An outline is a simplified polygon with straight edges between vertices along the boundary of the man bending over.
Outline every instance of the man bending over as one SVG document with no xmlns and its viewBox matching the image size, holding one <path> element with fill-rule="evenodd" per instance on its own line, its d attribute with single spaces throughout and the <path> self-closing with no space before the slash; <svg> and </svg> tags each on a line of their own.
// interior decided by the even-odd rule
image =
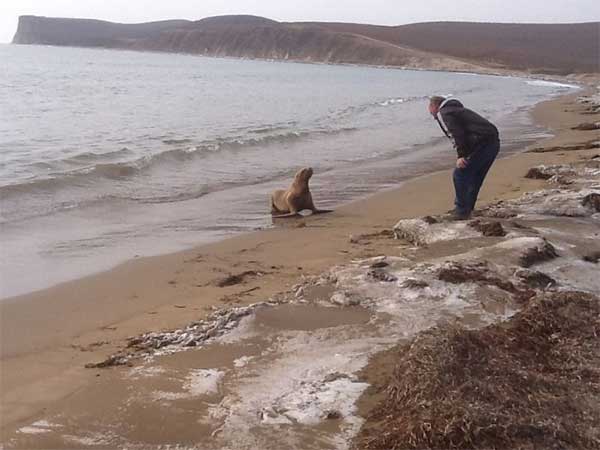
<svg viewBox="0 0 600 450">
<path fill-rule="evenodd" d="M 429 110 L 448 138 L 452 139 L 458 155 L 453 176 L 455 191 L 455 208 L 452 217 L 457 220 L 465 220 L 469 219 L 474 209 L 481 186 L 499 151 L 500 145 L 498 130 L 495 125 L 473 111 L 463 106 L 461 102 L 455 99 L 435 96 L 430 98 Z"/>
</svg>

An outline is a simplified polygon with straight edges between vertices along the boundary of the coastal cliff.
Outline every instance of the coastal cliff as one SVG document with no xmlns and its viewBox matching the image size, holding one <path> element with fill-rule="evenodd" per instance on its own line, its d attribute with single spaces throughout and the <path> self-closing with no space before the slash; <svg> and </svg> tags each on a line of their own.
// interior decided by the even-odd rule
<svg viewBox="0 0 600 450">
<path fill-rule="evenodd" d="M 193 53 L 201 55 L 332 63 L 365 64 L 448 70 L 488 71 L 508 69 L 550 74 L 591 73 L 599 71 L 599 55 L 598 48 L 600 23 L 547 25 L 531 24 L 456 23 L 426 23 L 393 27 L 336 23 L 283 23 L 256 16 L 224 16 L 207 18 L 198 21 L 174 20 L 137 24 L 121 24 L 89 19 L 74 19 L 21 16 L 13 43 L 89 47 L 115 48 L 136 50 Z"/>
</svg>

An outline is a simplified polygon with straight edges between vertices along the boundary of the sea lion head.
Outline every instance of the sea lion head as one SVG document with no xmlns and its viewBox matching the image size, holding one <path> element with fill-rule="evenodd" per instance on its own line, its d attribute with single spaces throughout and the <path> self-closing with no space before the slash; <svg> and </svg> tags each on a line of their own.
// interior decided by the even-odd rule
<svg viewBox="0 0 600 450">
<path fill-rule="evenodd" d="M 296 180 L 302 182 L 307 183 L 312 176 L 313 174 L 313 169 L 310 167 L 305 167 L 298 171 L 295 177 Z"/>
</svg>

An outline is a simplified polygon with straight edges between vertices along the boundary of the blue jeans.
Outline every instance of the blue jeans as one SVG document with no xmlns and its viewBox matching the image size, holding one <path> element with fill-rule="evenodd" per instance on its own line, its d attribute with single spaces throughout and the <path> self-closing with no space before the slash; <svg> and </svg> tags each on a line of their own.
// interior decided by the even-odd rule
<svg viewBox="0 0 600 450">
<path fill-rule="evenodd" d="M 493 139 L 495 140 L 484 143 L 471 154 L 468 159 L 468 165 L 463 169 L 455 168 L 453 175 L 453 179 L 455 190 L 455 210 L 458 215 L 469 215 L 474 209 L 480 189 L 488 172 L 494 161 L 499 151 L 500 143 L 498 139 Z"/>
</svg>

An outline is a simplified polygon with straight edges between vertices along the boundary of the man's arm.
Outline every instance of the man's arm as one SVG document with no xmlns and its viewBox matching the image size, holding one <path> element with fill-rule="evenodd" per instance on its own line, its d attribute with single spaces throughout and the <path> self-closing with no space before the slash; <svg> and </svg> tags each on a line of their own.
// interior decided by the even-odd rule
<svg viewBox="0 0 600 450">
<path fill-rule="evenodd" d="M 468 153 L 466 141 L 466 136 L 465 129 L 457 118 L 452 114 L 444 114 L 442 111 L 442 118 L 446 127 L 453 138 L 455 143 L 457 152 L 459 157 L 461 158 L 465 157 Z"/>
</svg>

